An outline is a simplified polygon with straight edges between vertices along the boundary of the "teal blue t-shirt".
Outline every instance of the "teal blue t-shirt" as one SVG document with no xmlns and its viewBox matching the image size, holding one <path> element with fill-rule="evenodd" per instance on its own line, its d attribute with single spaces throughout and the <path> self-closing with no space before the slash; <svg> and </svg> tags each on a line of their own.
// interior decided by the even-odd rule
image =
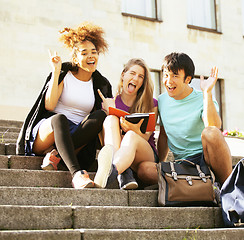
<svg viewBox="0 0 244 240">
<path fill-rule="evenodd" d="M 175 159 L 185 159 L 190 156 L 203 152 L 201 138 L 201 134 L 205 126 L 202 119 L 203 111 L 203 92 L 193 89 L 192 93 L 185 98 L 181 100 L 176 100 L 168 95 L 168 93 L 164 93 L 159 96 L 158 103 L 158 109 L 159 113 L 160 125 L 163 125 L 168 138 L 168 143 L 169 149 L 173 152 Z M 218 104 L 216 100 L 213 101 L 218 112 Z"/>
</svg>

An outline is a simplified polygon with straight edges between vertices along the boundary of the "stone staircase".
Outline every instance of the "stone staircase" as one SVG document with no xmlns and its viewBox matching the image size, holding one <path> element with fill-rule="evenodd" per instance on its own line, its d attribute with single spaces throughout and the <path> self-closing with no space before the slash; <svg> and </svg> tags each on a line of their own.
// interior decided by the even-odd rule
<svg viewBox="0 0 244 240">
<path fill-rule="evenodd" d="M 70 239 L 74 240 L 107 239 L 178 239 L 244 239 L 244 229 L 233 229 L 223 228 L 221 209 L 217 207 L 174 207 L 168 208 L 158 207 L 157 200 L 157 190 L 135 190 L 127 191 L 119 190 L 117 183 L 109 189 L 92 189 L 76 190 L 71 187 L 71 175 L 64 167 L 57 171 L 41 171 L 42 157 L 15 156 L 15 142 L 22 123 L 21 122 L 0 120 L 0 136 L 2 136 L 0 146 L 0 239 L 36 239 Z M 233 165 L 242 157 L 233 157 Z M 90 172 L 91 177 L 94 178 L 94 172 Z"/>
</svg>

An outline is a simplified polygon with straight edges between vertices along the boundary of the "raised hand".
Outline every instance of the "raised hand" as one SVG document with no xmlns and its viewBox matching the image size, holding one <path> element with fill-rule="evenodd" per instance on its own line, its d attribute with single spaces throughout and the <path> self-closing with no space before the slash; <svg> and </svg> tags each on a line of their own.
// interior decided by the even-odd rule
<svg viewBox="0 0 244 240">
<path fill-rule="evenodd" d="M 55 70 L 60 71 L 61 69 L 62 64 L 61 57 L 57 54 L 56 50 L 53 54 L 50 50 L 48 50 L 50 58 L 50 64 L 54 71 Z"/>
<path fill-rule="evenodd" d="M 211 71 L 210 75 L 208 79 L 204 80 L 204 78 L 201 74 L 200 79 L 200 86 L 202 91 L 205 92 L 211 92 L 213 88 L 216 83 L 218 76 L 218 69 L 216 66 L 212 68 Z"/>
<path fill-rule="evenodd" d="M 104 111 L 108 114 L 109 110 L 109 107 L 114 107 L 115 109 L 115 98 L 105 98 L 101 91 L 99 90 L 101 89 L 98 89 L 98 93 L 101 98 L 103 102 L 102 103 L 102 107 Z"/>
</svg>

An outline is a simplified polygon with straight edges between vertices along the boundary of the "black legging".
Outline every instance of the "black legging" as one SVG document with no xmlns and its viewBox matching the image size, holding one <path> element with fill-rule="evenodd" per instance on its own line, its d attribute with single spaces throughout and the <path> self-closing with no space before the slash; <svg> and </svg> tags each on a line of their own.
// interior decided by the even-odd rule
<svg viewBox="0 0 244 240">
<path fill-rule="evenodd" d="M 68 121 L 65 115 L 61 114 L 57 114 L 52 117 L 51 122 L 54 134 L 55 144 L 58 152 L 60 156 L 63 160 L 66 165 L 73 176 L 75 172 L 81 170 L 79 162 L 75 153 L 75 149 L 79 149 L 79 148 L 84 146 L 96 138 L 98 134 L 102 129 L 103 123 L 106 117 L 106 113 L 101 110 L 97 110 L 90 114 L 88 118 L 82 123 L 72 135 L 70 134 Z"/>
</svg>

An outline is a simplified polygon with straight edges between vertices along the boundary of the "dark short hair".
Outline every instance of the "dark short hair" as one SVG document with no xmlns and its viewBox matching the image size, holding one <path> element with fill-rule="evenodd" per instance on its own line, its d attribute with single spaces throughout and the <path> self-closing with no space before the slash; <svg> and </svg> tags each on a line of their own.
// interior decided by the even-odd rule
<svg viewBox="0 0 244 240">
<path fill-rule="evenodd" d="M 174 52 L 168 55 L 164 58 L 164 62 L 162 66 L 162 72 L 164 69 L 165 68 L 171 71 L 176 74 L 177 74 L 179 70 L 184 70 L 185 74 L 185 80 L 187 76 L 190 76 L 192 80 L 193 77 L 194 79 L 195 68 L 194 64 L 192 60 L 187 54 L 183 53 L 180 53 Z"/>
</svg>

